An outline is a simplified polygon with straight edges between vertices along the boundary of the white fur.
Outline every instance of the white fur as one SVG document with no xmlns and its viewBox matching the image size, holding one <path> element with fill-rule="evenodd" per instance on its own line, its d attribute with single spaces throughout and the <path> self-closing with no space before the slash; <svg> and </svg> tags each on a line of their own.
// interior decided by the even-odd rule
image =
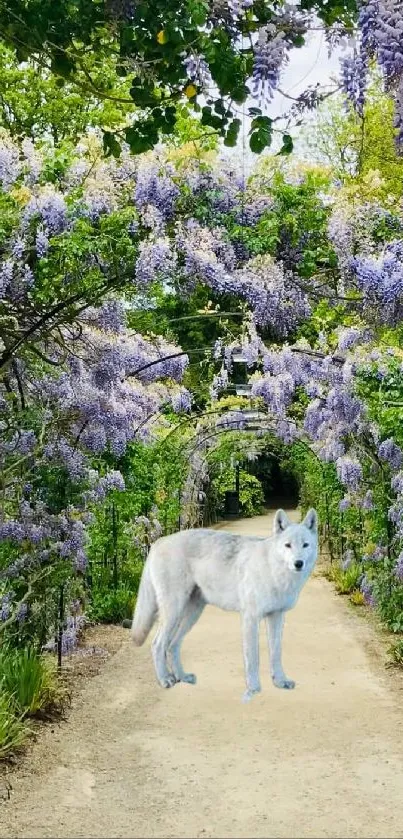
<svg viewBox="0 0 403 839">
<path fill-rule="evenodd" d="M 178 681 L 196 683 L 196 677 L 183 671 L 180 656 L 180 649 L 183 638 L 199 618 L 206 604 L 241 613 L 246 686 L 245 702 L 261 690 L 259 676 L 259 622 L 264 618 L 266 622 L 271 662 L 271 673 L 274 684 L 281 688 L 293 688 L 296 684 L 285 676 L 281 661 L 282 633 L 285 612 L 294 607 L 302 588 L 312 571 L 316 561 L 318 549 L 317 516 L 315 510 L 310 510 L 301 524 L 292 524 L 283 510 L 278 510 L 274 518 L 273 536 L 268 538 L 246 537 L 208 529 L 186 530 L 161 538 L 152 546 L 143 573 L 132 624 L 132 636 L 135 644 L 142 645 L 159 613 L 160 625 L 152 646 L 155 670 L 159 683 L 164 687 L 170 687 Z M 295 565 L 296 561 L 304 563 L 299 570 Z"/>
</svg>

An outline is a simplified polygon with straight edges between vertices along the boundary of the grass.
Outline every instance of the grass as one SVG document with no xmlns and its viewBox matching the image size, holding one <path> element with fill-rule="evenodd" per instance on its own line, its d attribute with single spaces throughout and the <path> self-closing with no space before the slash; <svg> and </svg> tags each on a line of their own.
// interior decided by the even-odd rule
<svg viewBox="0 0 403 839">
<path fill-rule="evenodd" d="M 354 589 L 350 595 L 350 600 L 352 604 L 356 606 L 360 606 L 365 605 L 365 599 L 363 593 L 358 589 Z"/>
<path fill-rule="evenodd" d="M 400 639 L 388 649 L 388 653 L 391 663 L 399 667 L 403 667 L 403 639 Z"/>
<path fill-rule="evenodd" d="M 1 692 L 8 696 L 11 704 L 14 708 L 16 717 L 34 716 L 59 710 L 63 702 L 64 692 L 58 680 L 55 662 L 39 654 L 32 648 L 19 649 L 5 648 L 0 651 L 0 684 Z"/>
<path fill-rule="evenodd" d="M 358 584 L 363 572 L 362 571 L 362 567 L 358 564 L 353 564 L 344 570 L 339 566 L 331 566 L 328 571 L 326 576 L 333 582 L 338 593 L 345 595 L 349 594 L 351 595 L 358 590 Z"/>
<path fill-rule="evenodd" d="M 324 572 L 324 576 L 333 583 L 338 593 L 342 595 L 349 595 L 350 602 L 355 606 L 361 606 L 365 605 L 365 600 L 363 594 L 358 587 L 358 584 L 362 575 L 362 568 L 358 563 L 354 563 L 344 570 L 338 565 L 326 565 Z M 397 641 L 388 647 L 386 651 L 388 656 L 387 666 L 394 667 L 403 668 L 403 637 L 400 637 Z M 377 632 L 390 637 L 390 633 L 385 630 L 385 626 L 381 624 L 378 614 L 376 628 Z M 371 616 L 371 610 L 367 610 L 367 615 Z M 372 612 L 372 619 L 376 619 L 376 615 Z"/>
<path fill-rule="evenodd" d="M 51 659 L 39 654 L 31 647 L 20 649 L 4 646 L 0 651 L 0 760 L 4 760 L 23 746 L 32 732 L 27 723 L 27 717 L 49 716 L 62 710 L 67 696 L 66 690 L 61 684 L 57 674 L 56 663 Z"/>
<path fill-rule="evenodd" d="M 0 760 L 10 756 L 14 752 L 18 750 L 23 745 L 30 734 L 30 730 L 22 718 L 15 715 L 15 707 L 10 696 L 1 690 L 0 697 Z"/>
</svg>

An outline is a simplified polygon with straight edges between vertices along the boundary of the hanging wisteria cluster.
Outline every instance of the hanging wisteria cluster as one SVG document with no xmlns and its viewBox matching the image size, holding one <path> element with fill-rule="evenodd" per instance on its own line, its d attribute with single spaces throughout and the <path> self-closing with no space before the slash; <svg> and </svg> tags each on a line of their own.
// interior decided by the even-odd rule
<svg viewBox="0 0 403 839">
<path fill-rule="evenodd" d="M 341 295 L 354 291 L 356 308 L 368 323 L 397 325 L 401 320 L 402 292 L 402 278 L 403 230 L 401 214 L 396 206 L 385 207 L 376 201 L 369 201 L 352 206 L 345 202 L 336 201 L 330 215 L 328 226 L 329 237 L 337 255 L 340 275 L 338 291 Z"/>
<path fill-rule="evenodd" d="M 361 0 L 359 6 L 358 29 L 358 42 L 352 54 L 342 59 L 342 81 L 347 97 L 359 115 L 363 115 L 370 62 L 375 56 L 382 71 L 387 89 L 393 91 L 395 99 L 395 123 L 398 147 L 403 148 L 403 8 L 400 0 Z"/>
</svg>

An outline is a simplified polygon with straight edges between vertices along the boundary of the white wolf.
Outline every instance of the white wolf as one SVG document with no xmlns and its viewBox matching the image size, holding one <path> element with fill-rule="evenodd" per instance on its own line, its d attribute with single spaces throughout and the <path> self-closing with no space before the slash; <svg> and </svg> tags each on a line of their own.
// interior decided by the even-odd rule
<svg viewBox="0 0 403 839">
<path fill-rule="evenodd" d="M 186 530 L 158 539 L 151 548 L 142 576 L 132 623 L 132 639 L 138 647 L 144 643 L 159 612 L 160 626 L 152 645 L 153 659 L 157 678 L 161 686 L 168 688 L 181 681 L 195 684 L 196 676 L 183 671 L 179 650 L 184 637 L 199 618 L 207 603 L 226 610 L 241 612 L 246 689 L 243 699 L 247 701 L 261 690 L 259 676 L 259 624 L 262 617 L 266 620 L 273 683 L 280 688 L 293 688 L 296 684 L 285 676 L 281 660 L 282 632 L 285 612 L 294 607 L 303 586 L 313 569 L 318 551 L 317 514 L 311 509 L 301 524 L 292 524 L 283 510 L 278 510 L 275 516 L 272 537 L 263 538 L 235 535 L 210 529 Z"/>
</svg>

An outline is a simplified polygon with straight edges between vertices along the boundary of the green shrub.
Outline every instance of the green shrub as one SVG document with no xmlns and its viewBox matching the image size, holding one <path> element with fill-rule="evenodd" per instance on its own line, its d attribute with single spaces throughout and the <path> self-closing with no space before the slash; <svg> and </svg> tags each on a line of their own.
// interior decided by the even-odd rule
<svg viewBox="0 0 403 839">
<path fill-rule="evenodd" d="M 400 639 L 397 643 L 393 644 L 388 650 L 388 654 L 392 663 L 398 666 L 403 667 L 403 639 Z"/>
<path fill-rule="evenodd" d="M 341 594 L 352 594 L 358 587 L 359 581 L 363 573 L 362 567 L 358 564 L 352 564 L 344 570 L 340 566 L 335 566 L 330 569 L 328 576 L 334 582 L 336 590 Z"/>
<path fill-rule="evenodd" d="M 32 716 L 41 712 L 45 712 L 60 706 L 63 696 L 63 692 L 59 683 L 54 662 L 40 655 L 32 648 L 21 649 L 3 648 L 0 653 L 0 685 L 2 693 L 8 696 L 17 716 Z"/>
<path fill-rule="evenodd" d="M 246 517 L 251 517 L 259 514 L 263 512 L 264 496 L 262 486 L 258 478 L 240 468 L 240 488 L 239 492 L 240 510 L 241 514 Z M 217 506 L 223 514 L 225 507 L 225 493 L 234 489 L 234 468 L 229 468 L 224 471 L 212 481 L 212 489 L 217 500 Z"/>
<path fill-rule="evenodd" d="M 399 633 L 403 632 L 403 586 L 396 578 L 393 573 L 393 560 L 389 565 L 385 565 L 378 573 L 374 581 L 374 591 L 378 612 L 384 625 L 391 631 L 395 633 Z"/>
<path fill-rule="evenodd" d="M 134 591 L 122 586 L 115 590 L 95 590 L 92 594 L 92 601 L 87 611 L 89 619 L 97 623 L 120 623 L 125 619 L 129 619 L 132 617 L 136 596 L 133 592 Z"/>
<path fill-rule="evenodd" d="M 10 696 L 4 691 L 0 689 L 0 760 L 5 758 L 15 751 L 23 745 L 30 732 L 23 720 L 15 714 L 15 706 Z"/>
<path fill-rule="evenodd" d="M 239 499 L 242 516 L 251 517 L 263 513 L 264 496 L 261 484 L 258 478 L 245 472 L 241 478 Z"/>
<path fill-rule="evenodd" d="M 357 606 L 361 606 L 365 605 L 365 599 L 363 593 L 358 589 L 354 589 L 350 596 L 350 600 L 353 605 Z"/>
</svg>

